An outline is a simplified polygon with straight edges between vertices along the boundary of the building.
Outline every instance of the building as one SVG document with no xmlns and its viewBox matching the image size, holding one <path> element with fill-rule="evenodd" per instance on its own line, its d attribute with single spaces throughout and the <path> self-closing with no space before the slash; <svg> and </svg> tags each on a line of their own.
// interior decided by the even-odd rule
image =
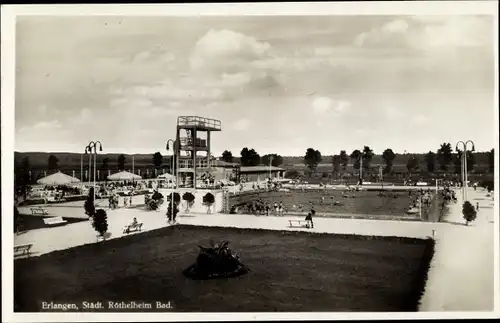
<svg viewBox="0 0 500 323">
<path fill-rule="evenodd" d="M 240 179 L 249 182 L 259 182 L 267 180 L 270 176 L 273 179 L 277 179 L 284 178 L 285 169 L 279 167 L 271 166 L 241 166 L 240 169 Z"/>
</svg>

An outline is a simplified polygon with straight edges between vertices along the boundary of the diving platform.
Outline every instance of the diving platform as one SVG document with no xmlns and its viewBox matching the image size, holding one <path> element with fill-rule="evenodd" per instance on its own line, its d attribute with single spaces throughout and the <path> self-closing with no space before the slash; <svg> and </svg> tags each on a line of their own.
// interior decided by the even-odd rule
<svg viewBox="0 0 500 323">
<path fill-rule="evenodd" d="M 180 116 L 177 120 L 177 125 L 178 129 L 195 129 L 201 131 L 221 131 L 221 122 L 220 120 L 202 117 L 196 116 Z"/>
</svg>

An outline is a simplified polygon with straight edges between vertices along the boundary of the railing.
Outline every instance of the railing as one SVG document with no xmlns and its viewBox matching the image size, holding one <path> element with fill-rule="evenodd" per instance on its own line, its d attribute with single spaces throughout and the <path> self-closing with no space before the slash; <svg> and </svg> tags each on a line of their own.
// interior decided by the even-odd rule
<svg viewBox="0 0 500 323">
<path fill-rule="evenodd" d="M 180 141 L 181 147 L 191 147 L 193 146 L 193 142 L 192 138 L 180 138 Z M 206 148 L 207 146 L 207 141 L 204 139 L 196 138 L 195 143 L 196 143 L 196 147 Z"/>
<path fill-rule="evenodd" d="M 195 116 L 181 116 L 179 117 L 178 118 L 177 125 L 180 126 L 197 126 L 202 127 L 211 128 L 215 130 L 221 130 L 221 124 L 220 120 L 213 119 Z"/>
</svg>

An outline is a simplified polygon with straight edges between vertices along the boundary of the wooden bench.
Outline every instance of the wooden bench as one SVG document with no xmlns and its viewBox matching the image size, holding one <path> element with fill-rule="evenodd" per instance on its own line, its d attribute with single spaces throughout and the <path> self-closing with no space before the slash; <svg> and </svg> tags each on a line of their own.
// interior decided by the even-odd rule
<svg viewBox="0 0 500 323">
<path fill-rule="evenodd" d="M 123 232 L 125 234 L 126 234 L 137 231 L 141 231 L 143 223 L 138 223 L 136 224 L 130 224 L 124 227 Z"/>
<path fill-rule="evenodd" d="M 311 227 L 310 222 L 311 221 L 301 220 L 288 220 L 289 222 L 289 227 L 304 227 L 309 228 Z"/>
<path fill-rule="evenodd" d="M 25 255 L 29 257 L 31 248 L 32 248 L 33 244 L 25 244 L 21 245 L 18 245 L 14 246 L 14 256 L 25 256 Z"/>
<path fill-rule="evenodd" d="M 62 224 L 66 223 L 68 222 L 61 217 L 61 216 L 57 217 L 52 217 L 43 219 L 43 220 L 45 224 L 50 226 Z"/>
<path fill-rule="evenodd" d="M 41 207 L 32 207 L 34 208 L 30 208 L 30 209 L 32 213 L 32 215 L 48 215 L 48 211 L 45 209 Z"/>
</svg>

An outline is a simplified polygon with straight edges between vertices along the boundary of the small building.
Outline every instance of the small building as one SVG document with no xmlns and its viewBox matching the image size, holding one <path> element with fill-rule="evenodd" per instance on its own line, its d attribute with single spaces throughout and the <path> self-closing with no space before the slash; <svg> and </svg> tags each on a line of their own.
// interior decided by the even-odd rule
<svg viewBox="0 0 500 323">
<path fill-rule="evenodd" d="M 266 180 L 270 177 L 273 179 L 279 179 L 284 177 L 285 169 L 279 167 L 271 166 L 242 166 L 240 169 L 240 179 L 249 182 L 261 182 Z"/>
</svg>

